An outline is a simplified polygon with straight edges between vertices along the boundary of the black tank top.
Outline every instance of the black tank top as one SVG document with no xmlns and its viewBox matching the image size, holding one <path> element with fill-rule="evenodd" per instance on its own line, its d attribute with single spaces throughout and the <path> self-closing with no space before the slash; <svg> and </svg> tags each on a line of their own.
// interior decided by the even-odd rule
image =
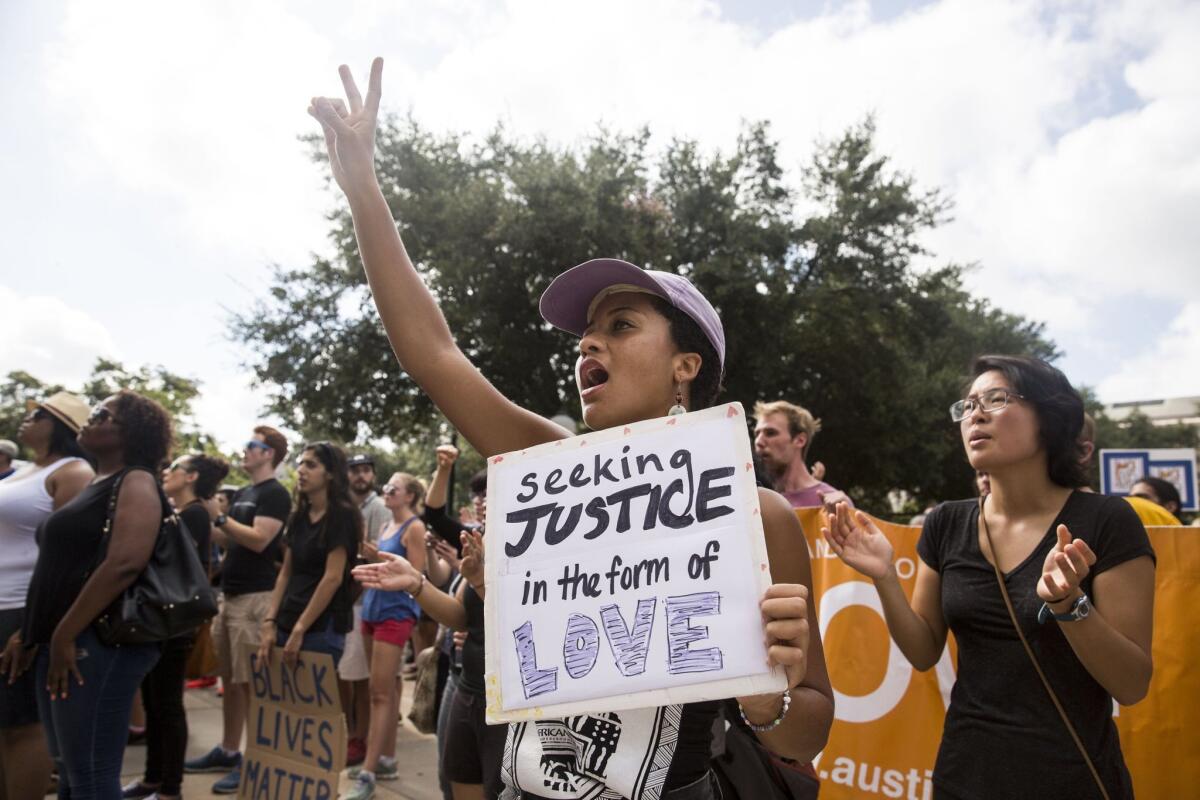
<svg viewBox="0 0 1200 800">
<path fill-rule="evenodd" d="M 462 649 L 462 670 L 459 677 L 459 690 L 481 695 L 485 693 L 485 658 L 484 601 L 468 583 L 464 590 L 464 603 L 467 619 L 467 637 Z"/>
<path fill-rule="evenodd" d="M 120 472 L 88 486 L 69 502 L 49 515 L 40 526 L 36 535 L 39 553 L 27 596 L 23 641 L 28 644 L 48 644 L 56 627 L 79 595 L 90 573 L 97 565 L 107 519 L 109 499 L 116 478 Z"/>
</svg>

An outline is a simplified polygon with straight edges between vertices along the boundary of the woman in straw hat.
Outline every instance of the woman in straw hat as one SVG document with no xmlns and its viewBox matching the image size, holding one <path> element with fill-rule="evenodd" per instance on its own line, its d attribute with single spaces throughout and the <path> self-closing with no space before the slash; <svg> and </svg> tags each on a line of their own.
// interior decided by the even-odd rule
<svg viewBox="0 0 1200 800">
<path fill-rule="evenodd" d="M 33 672 L 21 669 L 28 664 L 19 632 L 24 618 L 27 589 L 38 557 L 35 533 L 45 518 L 79 494 L 94 474 L 75 438 L 88 416 L 88 407 L 80 397 L 61 391 L 40 402 L 30 401 L 18 431 L 18 441 L 32 452 L 34 460 L 0 484 L 0 640 L 5 646 L 0 662 L 0 768 L 8 800 L 33 800 L 42 796 L 50 774 L 51 764 L 37 710 Z"/>
<path fill-rule="evenodd" d="M 712 405 L 720 387 L 725 349 L 724 332 L 714 308 L 688 280 L 673 274 L 648 271 L 623 261 L 601 258 L 560 274 L 541 298 L 541 312 L 548 322 L 581 338 L 575 373 L 586 424 L 594 430 L 662 416 L 675 406 L 694 410 Z M 340 68 L 348 100 L 315 98 L 309 111 L 323 126 L 333 176 L 349 200 L 362 259 L 378 310 L 399 361 L 470 443 L 485 456 L 523 449 L 567 437 L 564 429 L 502 396 L 456 346 L 438 306 L 405 251 L 374 171 L 374 139 L 381 92 L 382 59 L 372 64 L 368 94 L 363 100 L 347 67 Z M 832 696 L 812 604 L 810 567 L 803 533 L 788 503 L 776 493 L 762 489 L 759 497 L 774 580 L 761 605 L 770 661 L 784 667 L 790 691 L 737 698 L 745 718 L 764 746 L 783 756 L 806 762 L 824 747 L 832 719 Z M 561 765 L 568 774 L 560 797 L 596 796 L 706 798 L 714 796 L 709 763 L 710 732 L 718 704 L 694 703 L 683 706 L 621 713 L 621 734 L 614 750 L 637 749 L 670 766 L 648 777 L 642 769 L 599 775 L 576 762 Z M 505 760 L 506 797 L 533 796 L 542 788 L 537 736 L 523 737 L 517 747 L 510 726 L 510 757 Z M 571 720 L 538 723 L 555 728 L 569 741 Z M 480 786 L 454 786 L 457 797 L 481 795 Z"/>
</svg>

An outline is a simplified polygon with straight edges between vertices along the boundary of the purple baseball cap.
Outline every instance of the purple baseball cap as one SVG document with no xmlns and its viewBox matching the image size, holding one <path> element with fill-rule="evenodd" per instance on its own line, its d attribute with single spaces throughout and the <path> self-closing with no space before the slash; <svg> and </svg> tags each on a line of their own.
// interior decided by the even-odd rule
<svg viewBox="0 0 1200 800">
<path fill-rule="evenodd" d="M 725 356 L 725 338 L 722 324 L 716 311 L 699 290 L 684 277 L 663 271 L 647 270 L 622 260 L 605 258 L 589 260 L 562 273 L 553 280 L 540 299 L 539 310 L 544 319 L 557 328 L 582 337 L 598 302 L 610 294 L 626 291 L 649 293 L 660 297 L 695 321 L 716 351 L 722 370 Z"/>
</svg>

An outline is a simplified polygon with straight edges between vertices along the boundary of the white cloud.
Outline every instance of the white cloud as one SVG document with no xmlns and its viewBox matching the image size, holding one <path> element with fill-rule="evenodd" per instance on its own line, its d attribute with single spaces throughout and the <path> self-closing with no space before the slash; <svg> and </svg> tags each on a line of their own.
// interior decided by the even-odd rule
<svg viewBox="0 0 1200 800">
<path fill-rule="evenodd" d="M 300 259 L 324 241 L 323 212 L 329 201 L 320 191 L 320 177 L 295 137 L 316 127 L 304 113 L 312 93 L 332 89 L 330 75 L 336 81 L 329 39 L 275 0 L 189 4 L 132 0 L 117 4 L 69 3 L 60 40 L 47 47 L 48 95 L 62 133 L 72 142 L 65 156 L 75 168 L 123 189 L 158 196 L 177 211 L 190 248 L 204 245 L 265 258 Z"/>
<path fill-rule="evenodd" d="M 1134 357 L 1122 360 L 1114 372 L 1102 381 L 1097 388 L 1100 397 L 1106 402 L 1116 402 L 1200 395 L 1200 371 L 1196 370 L 1200 362 L 1200 301 L 1187 303 L 1182 311 L 1171 323 L 1166 333 Z"/>
<path fill-rule="evenodd" d="M 253 427 L 261 423 L 277 427 L 295 439 L 294 432 L 284 427 L 276 416 L 261 413 L 265 404 L 262 390 L 254 388 L 249 376 L 235 373 L 221 376 L 204 382 L 200 394 L 194 404 L 194 414 L 202 431 L 215 437 L 224 450 L 236 450 L 250 437 Z"/>
<path fill-rule="evenodd" d="M 483 133 L 500 120 L 521 135 L 572 141 L 593 132 L 598 121 L 625 130 L 648 123 L 662 144 L 672 136 L 695 137 L 708 146 L 730 146 L 742 119 L 770 119 L 790 170 L 803 165 L 817 136 L 833 137 L 871 111 L 877 116 L 880 149 L 926 186 L 941 185 L 957 200 L 956 219 L 928 240 L 941 260 L 980 261 L 968 284 L 1006 308 L 1048 322 L 1050 335 L 1096 343 L 1068 366 L 1088 383 L 1108 372 L 1101 354 L 1109 334 L 1098 301 L 1118 297 L 1178 300 L 1199 294 L 1200 198 L 1200 4 L 1169 0 L 1063 0 L 1050 6 L 1030 0 L 941 0 L 878 23 L 866 2 L 844 3 L 765 35 L 731 21 L 707 0 L 615 0 L 602 4 L 515 0 L 487 5 L 460 0 L 362 0 L 334 9 L 264 0 L 178 5 L 139 0 L 100 5 L 73 0 L 59 41 L 49 51 L 48 84 L 60 130 L 74 141 L 70 162 L 123 189 L 158 196 L 178 214 L 189 250 L 214 241 L 249 260 L 302 263 L 307 249 L 323 247 L 329 198 L 294 136 L 316 128 L 303 113 L 310 94 L 338 92 L 335 64 L 345 60 L 361 73 L 375 53 L 386 57 L 384 106 L 413 112 L 429 127 Z M 1119 78 L 1138 105 L 1114 112 L 1108 106 Z"/>
<path fill-rule="evenodd" d="M 26 371 L 45 383 L 56 383 L 70 387 L 78 386 L 89 375 L 97 357 L 117 358 L 118 350 L 109 331 L 87 312 L 69 306 L 56 297 L 45 295 L 23 295 L 0 284 L 0 308 L 4 309 L 4 333 L 0 338 L 0 375 L 16 370 Z"/>
</svg>

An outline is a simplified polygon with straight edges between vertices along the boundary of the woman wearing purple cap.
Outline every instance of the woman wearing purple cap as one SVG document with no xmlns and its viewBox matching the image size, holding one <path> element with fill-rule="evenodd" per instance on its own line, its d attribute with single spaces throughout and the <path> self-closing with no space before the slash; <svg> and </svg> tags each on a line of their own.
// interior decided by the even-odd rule
<svg viewBox="0 0 1200 800">
<path fill-rule="evenodd" d="M 712 405 L 721 385 L 725 344 L 720 320 L 708 301 L 685 279 L 667 273 L 647 271 L 622 261 L 604 259 L 587 262 L 559 276 L 542 297 L 541 313 L 553 325 L 581 336 L 576 372 L 585 423 L 594 430 L 660 417 L 678 405 L 684 410 Z M 398 361 L 483 456 L 528 448 L 566 437 L 565 430 L 502 396 L 459 351 L 439 309 L 405 251 L 374 171 L 374 140 L 381 89 L 382 59 L 374 60 L 365 102 L 345 65 L 340 70 L 348 101 L 315 97 L 308 112 L 322 123 L 334 177 L 348 198 L 370 287 Z M 765 747 L 784 757 L 806 762 L 824 747 L 833 715 L 832 695 L 813 608 L 808 602 L 812 577 L 803 533 L 788 503 L 774 492 L 762 490 L 759 495 L 769 553 L 776 581 L 762 602 L 770 659 L 785 668 L 790 692 L 736 698 L 745 718 Z M 554 793 L 555 797 L 614 796 L 688 800 L 714 797 L 709 751 L 712 725 L 720 703 L 691 703 L 666 714 L 655 708 L 621 713 L 620 748 L 676 740 L 664 784 L 632 785 L 629 775 L 591 775 L 567 765 L 568 778 Z M 538 763 L 539 736 L 528 736 L 516 747 L 506 748 L 504 798 L 536 798 L 544 785 Z M 456 797 L 482 796 L 481 786 L 455 784 Z M 573 722 L 546 720 L 538 725 L 565 727 Z"/>
</svg>

